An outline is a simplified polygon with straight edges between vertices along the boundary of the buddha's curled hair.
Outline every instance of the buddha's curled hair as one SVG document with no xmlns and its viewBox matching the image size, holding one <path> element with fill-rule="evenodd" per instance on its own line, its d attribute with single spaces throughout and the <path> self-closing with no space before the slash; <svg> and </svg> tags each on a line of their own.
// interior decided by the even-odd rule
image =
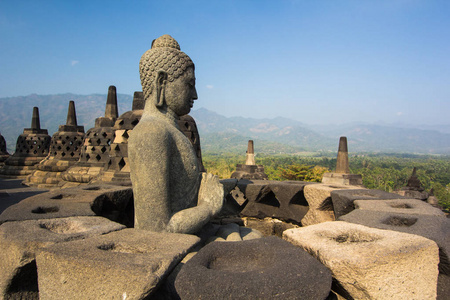
<svg viewBox="0 0 450 300">
<path fill-rule="evenodd" d="M 152 42 L 152 47 L 142 55 L 139 66 L 140 68 L 140 78 L 145 98 L 148 99 L 149 95 L 151 94 L 152 84 L 160 70 L 165 71 L 168 75 L 167 80 L 171 82 L 175 79 L 179 77 L 190 67 L 194 68 L 194 64 L 187 54 L 181 51 L 178 42 L 169 35 L 163 35 Z"/>
</svg>

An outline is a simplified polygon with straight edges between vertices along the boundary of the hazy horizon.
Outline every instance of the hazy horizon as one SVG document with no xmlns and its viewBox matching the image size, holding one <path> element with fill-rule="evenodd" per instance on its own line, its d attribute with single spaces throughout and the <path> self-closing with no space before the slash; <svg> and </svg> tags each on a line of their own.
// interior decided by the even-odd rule
<svg viewBox="0 0 450 300">
<path fill-rule="evenodd" d="M 164 34 L 170 34 L 179 42 L 181 49 L 191 57 L 196 66 L 197 89 L 199 97 L 193 109 L 205 108 L 228 117 L 235 116 L 258 118 L 286 117 L 308 124 L 324 124 L 362 122 L 373 124 L 400 124 L 447 125 L 450 111 L 450 18 L 450 2 L 417 0 L 379 1 L 236 1 L 217 2 L 213 1 L 86 1 L 51 1 L 39 2 L 25 0 L 16 2 L 0 1 L 0 65 L 0 98 L 33 94 L 46 95 L 70 93 L 83 95 L 105 94 L 109 85 L 116 85 L 118 93 L 132 95 L 134 91 L 141 90 L 138 68 L 139 58 L 150 47 L 152 40 Z"/>
</svg>

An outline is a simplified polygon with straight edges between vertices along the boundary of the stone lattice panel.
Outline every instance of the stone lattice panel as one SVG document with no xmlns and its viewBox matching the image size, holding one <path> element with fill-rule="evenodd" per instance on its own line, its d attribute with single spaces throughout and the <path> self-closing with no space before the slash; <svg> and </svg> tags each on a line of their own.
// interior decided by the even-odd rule
<svg viewBox="0 0 450 300">
<path fill-rule="evenodd" d="M 57 159 L 72 160 L 77 160 L 80 158 L 81 150 L 83 146 L 84 137 L 84 133 L 80 132 L 57 132 L 52 136 L 52 141 L 50 147 L 50 156 L 51 156 Z"/>
<path fill-rule="evenodd" d="M 24 156 L 37 157 L 44 157 L 48 156 L 51 138 L 48 134 L 21 134 L 17 139 L 15 156 L 26 157 Z"/>
<path fill-rule="evenodd" d="M 180 117 L 178 121 L 178 125 L 180 129 L 188 138 L 191 142 L 197 155 L 198 160 L 200 167 L 199 165 L 199 169 L 202 173 L 206 171 L 203 165 L 202 158 L 201 149 L 200 138 L 196 124 L 194 119 L 189 115 L 185 115 Z"/>
</svg>

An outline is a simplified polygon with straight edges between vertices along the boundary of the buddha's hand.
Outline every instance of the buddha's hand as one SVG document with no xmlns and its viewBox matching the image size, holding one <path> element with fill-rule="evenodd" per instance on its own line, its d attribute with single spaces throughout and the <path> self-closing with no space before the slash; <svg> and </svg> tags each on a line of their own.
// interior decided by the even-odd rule
<svg viewBox="0 0 450 300">
<path fill-rule="evenodd" d="M 223 185 L 219 182 L 219 178 L 213 174 L 207 173 L 201 173 L 201 177 L 202 175 L 198 196 L 198 205 L 207 206 L 211 209 L 211 217 L 218 213 L 221 209 L 223 205 L 224 193 L 223 189 Z"/>
</svg>

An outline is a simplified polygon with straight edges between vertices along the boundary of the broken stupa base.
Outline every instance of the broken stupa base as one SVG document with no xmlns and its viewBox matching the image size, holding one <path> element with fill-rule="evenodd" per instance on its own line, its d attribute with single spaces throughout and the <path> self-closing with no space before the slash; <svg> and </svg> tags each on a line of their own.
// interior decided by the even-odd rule
<svg viewBox="0 0 450 300">
<path fill-rule="evenodd" d="M 363 186 L 362 180 L 362 176 L 359 174 L 355 174 L 335 173 L 325 173 L 322 179 L 322 183 L 330 184 L 347 185 Z"/>
</svg>

